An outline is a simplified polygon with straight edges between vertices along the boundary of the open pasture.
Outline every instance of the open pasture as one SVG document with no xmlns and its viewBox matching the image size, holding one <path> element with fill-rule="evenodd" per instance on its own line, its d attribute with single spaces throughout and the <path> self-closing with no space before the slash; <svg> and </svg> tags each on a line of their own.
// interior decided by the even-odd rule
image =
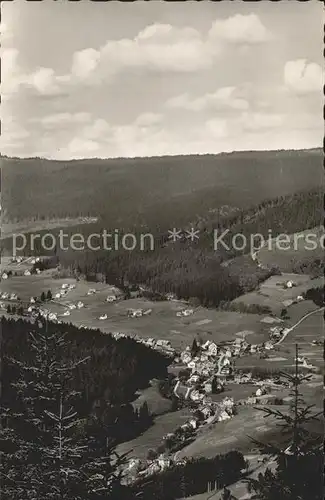
<svg viewBox="0 0 325 500">
<path fill-rule="evenodd" d="M 323 259 L 324 255 L 324 248 L 322 248 L 321 239 L 324 235 L 324 227 L 320 226 L 312 229 L 308 229 L 299 233 L 296 233 L 289 235 L 290 241 L 281 243 L 275 238 L 266 243 L 257 253 L 257 259 L 263 266 L 268 267 L 276 266 L 284 271 L 290 267 L 295 262 L 305 259 L 315 258 Z M 315 245 L 311 244 L 315 241 Z"/>
<path fill-rule="evenodd" d="M 247 305 L 256 304 L 262 306 L 270 307 L 273 313 L 278 315 L 285 306 L 284 306 L 283 302 L 294 299 L 298 296 L 301 295 L 309 289 L 319 287 L 324 285 L 324 278 L 311 279 L 311 276 L 289 273 L 284 273 L 280 276 L 272 276 L 260 285 L 259 289 L 245 294 L 234 299 L 233 303 L 243 303 Z M 291 288 L 285 288 L 285 284 L 289 281 L 293 281 L 296 285 Z"/>
<path fill-rule="evenodd" d="M 295 345 L 298 344 L 301 357 L 302 356 L 306 356 L 307 360 L 317 367 L 323 367 L 324 363 L 323 356 L 323 345 L 314 346 L 311 344 L 313 340 L 319 340 L 323 341 L 324 333 L 324 320 L 323 311 L 320 311 L 308 317 L 288 334 L 284 341 L 280 344 L 278 354 L 285 356 L 285 352 L 291 360 L 293 365 L 293 360 L 295 353 Z"/>
<path fill-rule="evenodd" d="M 203 341 L 208 339 L 220 342 L 230 340 L 234 338 L 236 332 L 245 328 L 255 332 L 255 336 L 264 339 L 266 326 L 260 323 L 259 316 L 229 312 L 223 312 L 201 308 L 197 309 L 192 316 L 184 317 L 177 317 L 176 312 L 184 307 L 183 303 L 170 301 L 154 302 L 139 298 L 120 301 L 112 304 L 99 301 L 92 296 L 84 300 L 85 305 L 84 309 L 71 311 L 71 315 L 62 319 L 77 324 L 100 329 L 106 332 L 112 332 L 116 331 L 130 335 L 137 335 L 143 338 L 151 338 L 169 340 L 175 349 L 181 349 L 192 343 L 194 337 L 200 337 Z M 152 309 L 151 315 L 134 318 L 127 316 L 128 309 L 139 309 Z M 109 317 L 105 320 L 99 320 L 99 316 L 105 313 Z M 209 323 L 196 324 L 204 319 L 210 319 Z"/>
<path fill-rule="evenodd" d="M 44 271 L 40 275 L 22 276 L 17 276 L 1 282 L 0 291 L 5 292 L 16 293 L 23 302 L 29 302 L 31 296 L 40 297 L 41 293 L 51 290 L 53 297 L 61 289 L 63 284 L 74 284 L 75 288 L 69 291 L 66 296 L 46 303 L 46 308 L 60 316 L 60 320 L 80 326 L 91 328 L 98 328 L 107 333 L 118 332 L 133 336 L 169 340 L 175 349 L 180 349 L 190 344 L 196 336 L 204 340 L 213 340 L 218 342 L 233 340 L 238 332 L 250 331 L 250 342 L 255 343 L 265 340 L 268 326 L 260 322 L 261 317 L 257 315 L 215 310 L 199 307 L 194 310 L 192 315 L 185 317 L 177 317 L 175 313 L 187 307 L 183 301 L 163 301 L 153 302 L 143 298 L 134 298 L 126 300 L 119 300 L 112 303 L 106 302 L 107 295 L 114 295 L 114 287 L 106 284 L 77 281 L 72 278 L 53 278 L 53 271 Z M 146 316 L 132 318 L 128 316 L 128 309 L 151 309 L 151 313 Z M 71 310 L 69 316 L 61 316 L 71 303 L 75 304 L 79 301 L 83 302 L 84 308 Z M 90 295 L 86 294 L 92 287 L 97 293 Z M 107 314 L 107 320 L 100 320 L 99 316 Z"/>
<path fill-rule="evenodd" d="M 274 431 L 275 423 L 273 418 L 267 419 L 263 418 L 263 413 L 257 411 L 252 407 L 239 407 L 238 414 L 228 421 L 220 422 L 203 427 L 198 433 L 196 440 L 181 450 L 178 454 L 178 458 L 190 457 L 198 458 L 202 457 L 211 458 L 220 453 L 226 453 L 235 449 L 244 453 L 252 450 L 252 445 L 250 437 L 257 439 L 262 439 L 266 433 Z"/>
<path fill-rule="evenodd" d="M 191 412 L 186 408 L 156 417 L 152 426 L 141 435 L 130 441 L 119 444 L 116 450 L 119 455 L 130 451 L 129 458 L 136 458 L 145 459 L 150 449 L 155 450 L 161 443 L 164 436 L 168 433 L 175 432 L 176 428 L 185 423 L 191 416 Z"/>
</svg>

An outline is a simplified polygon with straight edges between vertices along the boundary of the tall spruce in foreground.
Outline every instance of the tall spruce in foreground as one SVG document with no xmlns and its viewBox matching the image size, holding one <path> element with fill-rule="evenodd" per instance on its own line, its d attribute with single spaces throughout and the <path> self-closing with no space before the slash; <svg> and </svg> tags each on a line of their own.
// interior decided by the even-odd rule
<svg viewBox="0 0 325 500">
<path fill-rule="evenodd" d="M 266 417 L 275 417 L 280 427 L 282 436 L 286 439 L 286 445 L 281 449 L 271 444 L 265 444 L 253 440 L 260 448 L 262 452 L 275 456 L 277 466 L 274 472 L 267 468 L 264 474 L 260 473 L 257 480 L 253 479 L 246 479 L 248 490 L 252 495 L 252 499 L 261 500 L 323 500 L 323 474 L 324 466 L 322 444 L 322 438 L 316 433 L 311 433 L 308 429 L 311 425 L 316 423 L 323 412 L 315 413 L 315 405 L 306 405 L 299 390 L 302 383 L 310 379 L 311 375 L 300 375 L 298 368 L 298 348 L 296 344 L 296 367 L 294 375 L 281 373 L 282 377 L 289 381 L 292 386 L 291 394 L 293 401 L 288 414 L 274 408 L 256 408 L 260 411 L 264 411 Z"/>
<path fill-rule="evenodd" d="M 101 424 L 91 425 L 91 435 L 77 431 L 83 424 L 74 408 L 80 394 L 72 389 L 73 376 L 78 366 L 88 359 L 63 363 L 63 353 L 67 346 L 64 336 L 38 332 L 30 333 L 29 349 L 23 360 L 11 359 L 11 364 L 17 375 L 12 383 L 17 398 L 12 405 L 7 402 L 6 407 L 1 408 L 1 429 L 0 434 L 1 448 L 0 463 L 2 500 L 73 500 L 130 499 L 128 490 L 121 485 L 121 467 L 125 460 L 125 456 L 115 456 L 112 442 L 108 433 Z"/>
</svg>

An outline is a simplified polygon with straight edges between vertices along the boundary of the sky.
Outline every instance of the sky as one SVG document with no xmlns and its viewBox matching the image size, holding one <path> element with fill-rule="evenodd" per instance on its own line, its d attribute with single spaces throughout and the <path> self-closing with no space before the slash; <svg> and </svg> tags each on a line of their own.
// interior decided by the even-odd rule
<svg viewBox="0 0 325 500">
<path fill-rule="evenodd" d="M 319 1 L 297 2 L 293 1 L 246 3 L 240 1 L 226 2 L 162 2 L 158 1 L 126 3 L 119 2 L 95 3 L 84 1 L 71 3 L 64 0 L 53 2 L 31 2 L 16 0 L 1 3 L 1 129 L 0 150 L 3 155 L 22 157 L 38 156 L 55 159 L 155 156 L 181 154 L 200 154 L 239 150 L 301 149 L 321 146 L 324 133 L 322 112 L 324 75 L 322 34 L 324 22 L 324 7 Z"/>
</svg>

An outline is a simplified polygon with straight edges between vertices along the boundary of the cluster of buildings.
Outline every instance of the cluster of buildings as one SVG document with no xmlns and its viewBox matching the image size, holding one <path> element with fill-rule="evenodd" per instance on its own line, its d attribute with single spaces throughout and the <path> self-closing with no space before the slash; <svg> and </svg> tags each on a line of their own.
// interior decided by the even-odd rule
<svg viewBox="0 0 325 500">
<path fill-rule="evenodd" d="M 76 285 L 75 284 L 71 284 L 63 283 L 60 290 L 56 293 L 55 292 L 54 298 L 56 299 L 60 299 L 66 296 L 71 290 L 75 289 Z"/>
<path fill-rule="evenodd" d="M 150 315 L 152 311 L 152 309 L 143 309 L 139 308 L 141 309 L 129 309 L 127 312 L 128 317 L 134 318 L 136 317 L 140 317 Z"/>
</svg>

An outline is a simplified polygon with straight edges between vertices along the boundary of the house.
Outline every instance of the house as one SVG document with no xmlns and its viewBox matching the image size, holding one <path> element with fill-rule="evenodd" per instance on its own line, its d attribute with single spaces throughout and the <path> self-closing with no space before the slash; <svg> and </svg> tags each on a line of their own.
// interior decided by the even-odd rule
<svg viewBox="0 0 325 500">
<path fill-rule="evenodd" d="M 30 303 L 35 303 L 35 298 L 33 297 L 30 298 Z"/>
<path fill-rule="evenodd" d="M 165 470 L 171 466 L 171 459 L 168 458 L 163 456 L 164 455 L 160 455 L 157 460 L 159 466 L 161 471 Z"/>
<path fill-rule="evenodd" d="M 149 338 L 144 342 L 149 346 L 154 346 L 155 344 L 155 340 L 153 338 Z"/>
<path fill-rule="evenodd" d="M 113 302 L 117 300 L 117 299 L 116 295 L 109 295 L 108 297 L 107 295 L 106 301 L 109 302 Z"/>
<path fill-rule="evenodd" d="M 291 288 L 297 285 L 293 282 L 294 281 L 288 280 L 285 284 L 285 288 Z"/>
<path fill-rule="evenodd" d="M 64 284 L 63 283 L 61 287 L 62 289 L 63 290 L 68 289 L 69 285 L 65 283 Z"/>
<path fill-rule="evenodd" d="M 203 344 L 201 345 L 203 346 L 201 346 L 203 350 L 208 350 L 209 346 L 210 346 L 211 342 L 212 341 L 208 340 Z"/>
<path fill-rule="evenodd" d="M 99 316 L 99 320 L 106 320 L 108 316 L 106 315 L 108 314 L 104 314 Z"/>
<path fill-rule="evenodd" d="M 266 341 L 264 347 L 267 350 L 272 350 L 274 347 L 271 341 Z"/>
<path fill-rule="evenodd" d="M 96 293 L 96 290 L 92 288 L 90 288 L 87 293 L 87 295 L 92 295 Z"/>
<path fill-rule="evenodd" d="M 193 418 L 191 419 L 190 419 L 188 423 L 189 425 L 190 426 L 191 426 L 193 430 L 196 430 L 198 426 L 198 420 L 194 418 Z"/>
<path fill-rule="evenodd" d="M 205 419 L 209 418 L 212 414 L 213 413 L 210 407 L 209 406 L 205 406 L 202 408 L 200 408 L 200 412 L 202 413 L 204 419 Z"/>
<path fill-rule="evenodd" d="M 38 275 L 42 273 L 41 272 L 39 268 L 36 268 L 36 272 Z"/>
<path fill-rule="evenodd" d="M 204 384 L 203 388 L 206 394 L 211 394 L 212 392 L 212 385 L 211 381 L 209 381 Z"/>
<path fill-rule="evenodd" d="M 212 342 L 211 342 L 208 347 L 208 351 L 209 355 L 211 355 L 216 356 L 218 352 L 218 347 L 216 343 Z"/>
<path fill-rule="evenodd" d="M 217 418 L 218 422 L 226 421 L 227 420 L 231 418 L 229 414 L 224 410 L 221 410 L 220 413 L 219 413 Z"/>
<path fill-rule="evenodd" d="M 194 374 L 189 378 L 188 383 L 191 383 L 189 384 L 194 385 L 199 382 L 200 378 L 201 377 L 197 374 Z"/>
<path fill-rule="evenodd" d="M 83 302 L 79 301 L 77 304 L 77 308 L 80 309 L 84 307 L 84 306 Z"/>
<path fill-rule="evenodd" d="M 174 391 L 173 391 L 176 397 L 180 399 L 187 399 L 190 397 L 192 389 L 186 385 L 181 383 L 179 380 L 178 380 L 174 388 Z"/>
<path fill-rule="evenodd" d="M 8 274 L 4 272 L 2 275 L 2 279 L 5 280 L 9 279 L 8 278 Z"/>
<path fill-rule="evenodd" d="M 24 276 L 30 276 L 31 274 L 31 273 L 27 268 L 24 272 Z"/>
<path fill-rule="evenodd" d="M 193 360 L 188 363 L 187 364 L 188 368 L 192 369 L 193 371 L 196 367 L 196 362 Z"/>
<path fill-rule="evenodd" d="M 69 304 L 68 307 L 70 310 L 76 309 L 76 305 L 73 304 Z"/>
<path fill-rule="evenodd" d="M 191 309 L 185 309 L 183 312 L 183 316 L 188 316 L 192 315 L 194 311 Z"/>
<path fill-rule="evenodd" d="M 63 316 L 69 316 L 71 314 L 70 311 L 66 310 L 63 314 Z"/>
<path fill-rule="evenodd" d="M 55 296 L 56 299 L 60 299 L 61 298 L 61 294 L 60 293 L 56 293 Z"/>
<path fill-rule="evenodd" d="M 304 300 L 304 297 L 302 295 L 298 295 L 296 298 L 297 301 L 299 302 Z"/>
<path fill-rule="evenodd" d="M 182 351 L 180 358 L 181 356 L 181 360 L 183 363 L 188 365 L 188 364 L 191 360 L 192 358 L 190 354 L 188 352 L 184 351 L 183 353 Z"/>
</svg>

